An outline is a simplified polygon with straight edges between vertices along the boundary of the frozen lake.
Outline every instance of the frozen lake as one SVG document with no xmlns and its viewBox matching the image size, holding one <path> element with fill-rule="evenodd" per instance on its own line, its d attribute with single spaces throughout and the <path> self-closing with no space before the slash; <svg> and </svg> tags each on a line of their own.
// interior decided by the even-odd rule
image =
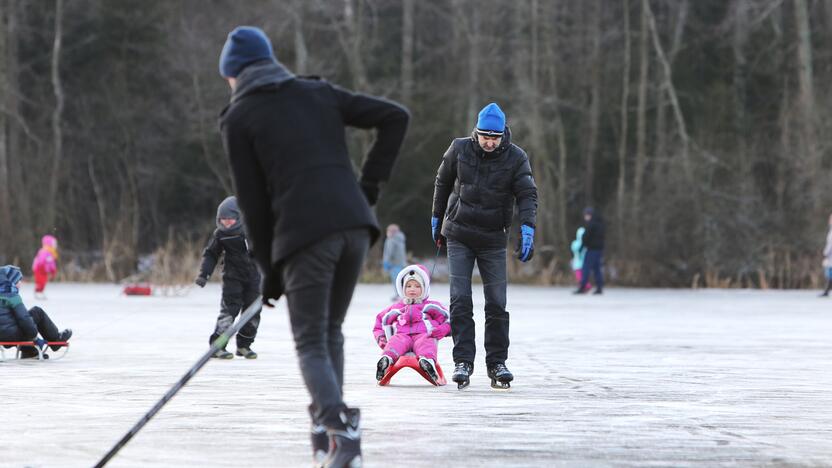
<svg viewBox="0 0 832 468">
<path fill-rule="evenodd" d="M 392 289 L 387 285 L 360 285 L 345 324 L 347 354 L 345 400 L 362 409 L 364 459 L 367 467 L 512 466 L 832 466 L 832 300 L 818 299 L 815 292 L 712 291 L 608 289 L 606 296 L 572 296 L 567 288 L 510 287 L 511 343 L 508 366 L 516 375 L 511 391 L 492 390 L 485 375 L 481 328 L 477 328 L 480 347 L 470 388 L 459 392 L 453 383 L 439 388 L 430 386 L 414 372 L 402 370 L 388 387 L 377 387 L 373 372 L 380 352 L 370 334 L 375 314 L 386 305 Z M 114 285 L 49 284 L 45 301 L 32 300 L 31 283 L 22 290 L 26 305 L 42 305 L 60 326 L 74 328 L 71 352 L 63 359 L 50 362 L 8 361 L 0 364 L 2 387 L 0 461 L 2 467 L 87 467 L 93 465 L 204 352 L 219 309 L 220 287 L 215 283 L 182 297 L 124 297 Z M 265 310 L 255 348 L 259 360 L 212 361 L 109 464 L 114 467 L 148 467 L 309 466 L 307 395 L 298 371 L 283 300 L 275 310 Z M 450 380 L 452 341 L 440 341 L 440 361 Z M 447 284 L 434 285 L 433 298 L 448 303 Z M 482 292 L 475 288 L 478 327 L 482 325 Z"/>
</svg>

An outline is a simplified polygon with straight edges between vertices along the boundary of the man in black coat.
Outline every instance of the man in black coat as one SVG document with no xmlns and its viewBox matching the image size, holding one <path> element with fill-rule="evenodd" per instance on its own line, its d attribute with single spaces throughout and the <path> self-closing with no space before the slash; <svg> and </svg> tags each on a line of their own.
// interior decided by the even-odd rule
<svg viewBox="0 0 832 468">
<path fill-rule="evenodd" d="M 208 339 L 211 344 L 232 326 L 236 317 L 259 297 L 261 278 L 250 254 L 242 220 L 235 196 L 229 196 L 217 208 L 216 223 L 217 227 L 204 251 L 199 273 L 195 281 L 198 286 L 204 287 L 222 256 L 224 260 L 222 279 L 222 289 L 221 308 L 214 331 Z M 236 354 L 247 359 L 256 359 L 258 354 L 250 348 L 256 337 L 260 319 L 259 312 L 246 323 L 236 335 Z M 233 355 L 223 347 L 215 352 L 213 358 L 232 359 Z"/>
<path fill-rule="evenodd" d="M 240 27 L 230 33 L 220 58 L 220 71 L 232 88 L 231 102 L 221 116 L 221 132 L 230 163 L 238 201 L 244 216 L 253 255 L 264 276 L 262 292 L 267 305 L 285 293 L 303 379 L 313 399 L 311 404 L 313 453 L 318 457 L 328 452 L 325 466 L 344 466 L 360 462 L 360 410 L 346 407 L 342 399 L 344 357 L 341 327 L 369 245 L 379 237 L 378 224 L 370 208 L 377 200 L 380 183 L 388 179 L 407 129 L 409 114 L 405 108 L 390 101 L 348 91 L 322 80 L 297 78 L 275 59 L 268 37 L 258 28 Z M 347 149 L 345 130 L 347 126 L 376 130 L 376 138 L 361 169 L 360 183 L 356 179 Z"/>
<path fill-rule="evenodd" d="M 587 249 L 584 260 L 582 270 L 582 280 L 575 294 L 582 294 L 586 292 L 590 272 L 595 276 L 596 289 L 593 294 L 602 294 L 604 281 L 602 268 L 603 262 L 603 258 L 605 227 L 600 215 L 596 214 L 593 208 L 587 206 L 584 210 L 585 231 L 582 238 L 582 246 Z"/>
<path fill-rule="evenodd" d="M 532 259 L 537 206 L 537 192 L 527 154 L 511 141 L 511 134 L 502 111 L 494 102 L 481 110 L 473 136 L 455 139 L 444 156 L 436 177 L 431 224 L 434 241 L 440 244 L 447 242 L 450 276 L 450 307 L 455 367 L 453 379 L 461 389 L 468 385 L 476 350 L 474 331 L 471 279 L 475 260 L 483 281 L 485 300 L 485 343 L 487 372 L 495 388 L 507 388 L 513 376 L 505 366 L 509 344 L 509 313 L 505 310 L 507 299 L 506 242 L 517 202 L 521 234 L 518 257 L 523 263 Z"/>
</svg>

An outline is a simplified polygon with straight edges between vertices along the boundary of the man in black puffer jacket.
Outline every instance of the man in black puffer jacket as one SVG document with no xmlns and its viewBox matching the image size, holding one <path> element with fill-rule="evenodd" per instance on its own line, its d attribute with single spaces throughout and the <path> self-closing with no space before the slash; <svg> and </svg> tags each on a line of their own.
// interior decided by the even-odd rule
<svg viewBox="0 0 832 468">
<path fill-rule="evenodd" d="M 296 78 L 275 59 L 268 37 L 258 28 L 240 27 L 230 33 L 220 60 L 221 73 L 233 88 L 231 103 L 221 116 L 221 129 L 235 187 L 256 262 L 264 275 L 263 294 L 266 304 L 286 293 L 290 320 L 303 378 L 312 398 L 311 412 L 313 452 L 317 456 L 328 453 L 325 466 L 360 466 L 360 411 L 345 406 L 342 395 L 344 361 L 342 325 L 369 246 L 379 235 L 378 224 L 370 208 L 378 199 L 379 183 L 388 179 L 406 131 L 410 114 L 396 103 L 342 89 L 322 80 Z M 356 177 L 348 152 L 345 131 L 346 126 L 376 130 L 376 138 L 361 169 L 360 184 Z"/>
<path fill-rule="evenodd" d="M 434 241 L 440 244 L 447 240 L 450 273 L 451 323 L 454 345 L 453 355 L 456 366 L 452 379 L 462 388 L 468 385 L 476 350 L 474 331 L 471 279 L 475 260 L 484 284 L 486 367 L 493 386 L 506 388 L 513 377 L 505 365 L 509 344 L 509 315 L 505 308 L 507 299 L 506 245 L 517 201 L 522 236 L 517 251 L 519 260 L 526 262 L 532 258 L 537 206 L 537 191 L 526 152 L 511 142 L 511 135 L 502 110 L 493 102 L 482 110 L 472 137 L 455 139 L 445 154 L 436 177 L 433 203 L 432 230 Z"/>
<path fill-rule="evenodd" d="M 221 256 L 224 260 L 222 279 L 222 289 L 221 310 L 216 323 L 215 329 L 209 339 L 209 343 L 213 343 L 221 335 L 232 326 L 236 317 L 259 297 L 261 277 L 249 252 L 242 219 L 235 196 L 225 198 L 217 209 L 216 222 L 217 227 L 203 253 L 203 260 L 195 284 L 204 287 L 214 270 Z M 247 359 L 257 359 L 257 354 L 250 348 L 256 337 L 260 319 L 259 311 L 250 321 L 246 323 L 236 335 L 236 354 Z M 233 355 L 224 348 L 215 352 L 213 357 L 221 359 L 232 359 Z"/>
</svg>

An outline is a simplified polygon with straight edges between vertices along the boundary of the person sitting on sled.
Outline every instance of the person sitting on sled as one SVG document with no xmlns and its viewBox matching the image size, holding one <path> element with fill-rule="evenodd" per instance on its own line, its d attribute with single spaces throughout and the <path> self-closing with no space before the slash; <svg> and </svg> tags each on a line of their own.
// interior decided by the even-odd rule
<svg viewBox="0 0 832 468">
<path fill-rule="evenodd" d="M 69 328 L 59 332 L 57 327 L 43 309 L 36 307 L 29 309 L 25 307 L 19 294 L 18 285 L 22 278 L 22 273 L 18 267 L 10 265 L 0 267 L 0 341 L 12 342 L 31 341 L 39 348 L 41 352 L 45 351 L 47 341 L 52 342 L 67 341 L 73 333 Z M 21 358 L 31 358 L 38 357 L 38 350 L 31 346 L 25 346 L 21 348 Z M 61 346 L 53 345 L 52 350 L 58 350 Z M 44 352 L 44 358 L 49 358 Z"/>
<path fill-rule="evenodd" d="M 383 350 L 383 356 L 378 360 L 376 378 L 381 381 L 388 368 L 400 357 L 411 351 L 418 357 L 419 366 L 436 382 L 438 378 L 436 370 L 437 346 L 438 341 L 450 333 L 449 311 L 439 301 L 428 300 L 430 289 L 430 279 L 427 269 L 421 265 L 411 265 L 404 268 L 397 276 L 396 286 L 400 299 L 377 315 L 373 332 L 377 343 Z"/>
</svg>

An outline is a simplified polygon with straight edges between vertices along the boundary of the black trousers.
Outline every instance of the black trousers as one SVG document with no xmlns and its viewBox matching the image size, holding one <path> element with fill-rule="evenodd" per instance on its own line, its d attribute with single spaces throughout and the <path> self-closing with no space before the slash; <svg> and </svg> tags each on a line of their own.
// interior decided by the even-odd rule
<svg viewBox="0 0 832 468">
<path fill-rule="evenodd" d="M 345 407 L 342 398 L 344 359 L 344 337 L 341 330 L 369 245 L 369 232 L 365 227 L 335 233 L 293 254 L 282 265 L 282 277 L 288 304 L 290 320 L 301 372 L 312 400 L 313 422 L 331 428 L 339 428 L 342 424 L 338 415 Z"/>
<path fill-rule="evenodd" d="M 213 343 L 218 337 L 232 326 L 237 316 L 260 296 L 260 278 L 258 274 L 247 280 L 242 280 L 234 278 L 223 278 L 223 289 L 221 303 L 221 310 L 217 320 L 214 332 L 209 339 L 209 343 Z M 260 321 L 259 311 L 250 321 L 243 326 L 236 336 L 236 342 L 237 348 L 249 348 L 255 340 Z"/>
<path fill-rule="evenodd" d="M 60 341 L 60 333 L 57 327 L 44 310 L 36 306 L 29 309 L 29 313 L 32 318 L 41 337 L 47 341 Z M 23 357 L 37 356 L 37 352 L 35 348 L 30 346 L 22 346 L 20 350 Z M 31 337 L 18 336 L 17 340 L 24 341 Z"/>
<path fill-rule="evenodd" d="M 449 238 L 447 246 L 450 275 L 450 318 L 454 344 L 453 357 L 455 363 L 466 362 L 473 364 L 476 352 L 475 333 L 475 323 L 473 317 L 472 275 L 475 262 L 478 267 L 483 283 L 485 302 L 484 312 L 485 316 L 484 344 L 486 351 L 486 365 L 505 363 L 508 356 L 509 341 L 509 313 L 506 309 L 507 296 L 506 248 L 486 249 L 474 249 L 462 243 Z"/>
</svg>

